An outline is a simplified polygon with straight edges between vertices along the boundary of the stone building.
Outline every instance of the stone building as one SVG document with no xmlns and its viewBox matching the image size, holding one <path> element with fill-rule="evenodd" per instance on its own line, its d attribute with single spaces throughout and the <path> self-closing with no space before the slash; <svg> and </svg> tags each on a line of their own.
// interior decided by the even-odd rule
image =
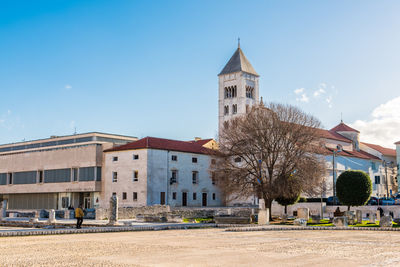
<svg viewBox="0 0 400 267">
<path fill-rule="evenodd" d="M 113 195 L 117 195 L 119 199 L 119 205 L 123 207 L 135 207 L 153 205 L 157 204 L 175 206 L 220 206 L 222 202 L 219 190 L 209 170 L 210 165 L 214 162 L 212 158 L 213 150 L 217 148 L 216 143 L 213 139 L 186 141 L 181 141 L 150 137 L 146 137 L 137 141 L 106 150 L 104 154 L 104 161 L 105 167 L 103 189 L 101 193 L 101 206 L 107 208 L 109 198 Z"/>
<path fill-rule="evenodd" d="M 8 209 L 65 209 L 71 206 L 77 207 L 80 203 L 84 204 L 84 208 L 93 208 L 99 205 L 100 192 L 102 188 L 103 150 L 137 140 L 138 139 L 134 137 L 94 132 L 67 136 L 53 137 L 46 139 L 10 144 L 0 145 L 0 200 L 8 199 Z"/>
</svg>

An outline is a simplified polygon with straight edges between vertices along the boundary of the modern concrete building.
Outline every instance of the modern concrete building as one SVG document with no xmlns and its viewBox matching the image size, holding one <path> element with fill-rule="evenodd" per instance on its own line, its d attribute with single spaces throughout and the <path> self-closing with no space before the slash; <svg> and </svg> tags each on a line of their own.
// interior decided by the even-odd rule
<svg viewBox="0 0 400 267">
<path fill-rule="evenodd" d="M 103 150 L 137 140 L 135 137 L 93 132 L 68 136 L 56 136 L 46 139 L 16 143 L 12 144 L 0 145 L 0 200 L 8 199 L 8 209 L 65 209 L 71 206 L 77 207 L 81 202 L 86 209 L 99 206 L 99 199 L 103 184 L 102 174 L 103 160 Z"/>
<path fill-rule="evenodd" d="M 104 176 L 104 189 L 101 193 L 101 207 L 108 207 L 108 201 L 113 194 L 118 196 L 120 206 L 130 207 L 152 205 L 158 204 L 176 206 L 218 206 L 222 204 L 221 197 L 218 187 L 209 170 L 210 164 L 213 164 L 213 149 L 217 148 L 216 142 L 212 139 L 187 141 L 180 141 L 150 137 L 146 137 L 135 142 L 106 150 L 104 156 L 105 167 Z"/>
</svg>

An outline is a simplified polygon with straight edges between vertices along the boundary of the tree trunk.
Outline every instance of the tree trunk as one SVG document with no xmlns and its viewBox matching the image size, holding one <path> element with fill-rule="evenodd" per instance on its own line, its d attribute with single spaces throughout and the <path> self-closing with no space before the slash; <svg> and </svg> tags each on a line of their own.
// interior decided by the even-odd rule
<svg viewBox="0 0 400 267">
<path fill-rule="evenodd" d="M 269 208 L 269 220 L 272 221 L 272 202 L 273 200 L 268 199 L 264 199 L 265 203 L 265 206 L 268 210 Z"/>
<path fill-rule="evenodd" d="M 287 205 L 285 205 L 284 213 L 287 215 Z"/>
<path fill-rule="evenodd" d="M 350 211 L 350 206 L 348 206 L 348 211 Z"/>
</svg>

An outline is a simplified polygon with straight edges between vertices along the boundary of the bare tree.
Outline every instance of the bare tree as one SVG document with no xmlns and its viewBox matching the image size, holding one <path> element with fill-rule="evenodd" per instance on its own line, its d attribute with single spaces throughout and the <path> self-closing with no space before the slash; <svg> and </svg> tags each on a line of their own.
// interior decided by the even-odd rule
<svg viewBox="0 0 400 267">
<path fill-rule="evenodd" d="M 293 106 L 271 103 L 266 106 L 262 104 L 255 106 L 246 114 L 225 123 L 219 137 L 219 152 L 218 163 L 214 165 L 213 171 L 219 180 L 219 184 L 228 201 L 238 197 L 248 197 L 254 195 L 265 200 L 266 207 L 271 209 L 272 201 L 278 197 L 285 197 L 298 190 L 310 194 L 314 193 L 316 185 L 320 183 L 321 175 L 324 171 L 325 166 L 320 158 L 316 156 L 314 152 L 320 145 L 318 130 L 320 123 L 315 117 L 307 114 Z"/>
</svg>

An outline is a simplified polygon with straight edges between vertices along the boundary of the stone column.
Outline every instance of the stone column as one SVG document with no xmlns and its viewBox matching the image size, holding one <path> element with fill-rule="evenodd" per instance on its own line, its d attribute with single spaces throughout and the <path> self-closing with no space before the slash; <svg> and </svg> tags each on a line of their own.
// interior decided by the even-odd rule
<svg viewBox="0 0 400 267">
<path fill-rule="evenodd" d="M 118 197 L 114 195 L 110 198 L 109 213 L 109 225 L 113 225 L 117 223 L 118 221 Z"/>
<path fill-rule="evenodd" d="M 6 199 L 2 201 L 1 209 L 0 211 L 0 215 L 1 219 L 5 219 L 7 216 L 6 217 L 7 205 L 7 201 Z"/>
<path fill-rule="evenodd" d="M 309 220 L 309 208 L 298 208 L 297 211 L 297 218 L 303 219 L 307 221 Z"/>
<path fill-rule="evenodd" d="M 65 210 L 64 213 L 64 219 L 70 219 L 70 210 Z"/>
<path fill-rule="evenodd" d="M 258 225 L 268 225 L 269 223 L 269 209 L 260 209 L 258 213 Z"/>
<path fill-rule="evenodd" d="M 362 210 L 356 210 L 356 217 L 357 223 L 361 224 L 362 222 Z"/>
<path fill-rule="evenodd" d="M 55 215 L 55 210 L 53 209 L 52 208 L 49 212 L 49 216 L 48 223 L 54 223 L 56 222 Z"/>
</svg>

